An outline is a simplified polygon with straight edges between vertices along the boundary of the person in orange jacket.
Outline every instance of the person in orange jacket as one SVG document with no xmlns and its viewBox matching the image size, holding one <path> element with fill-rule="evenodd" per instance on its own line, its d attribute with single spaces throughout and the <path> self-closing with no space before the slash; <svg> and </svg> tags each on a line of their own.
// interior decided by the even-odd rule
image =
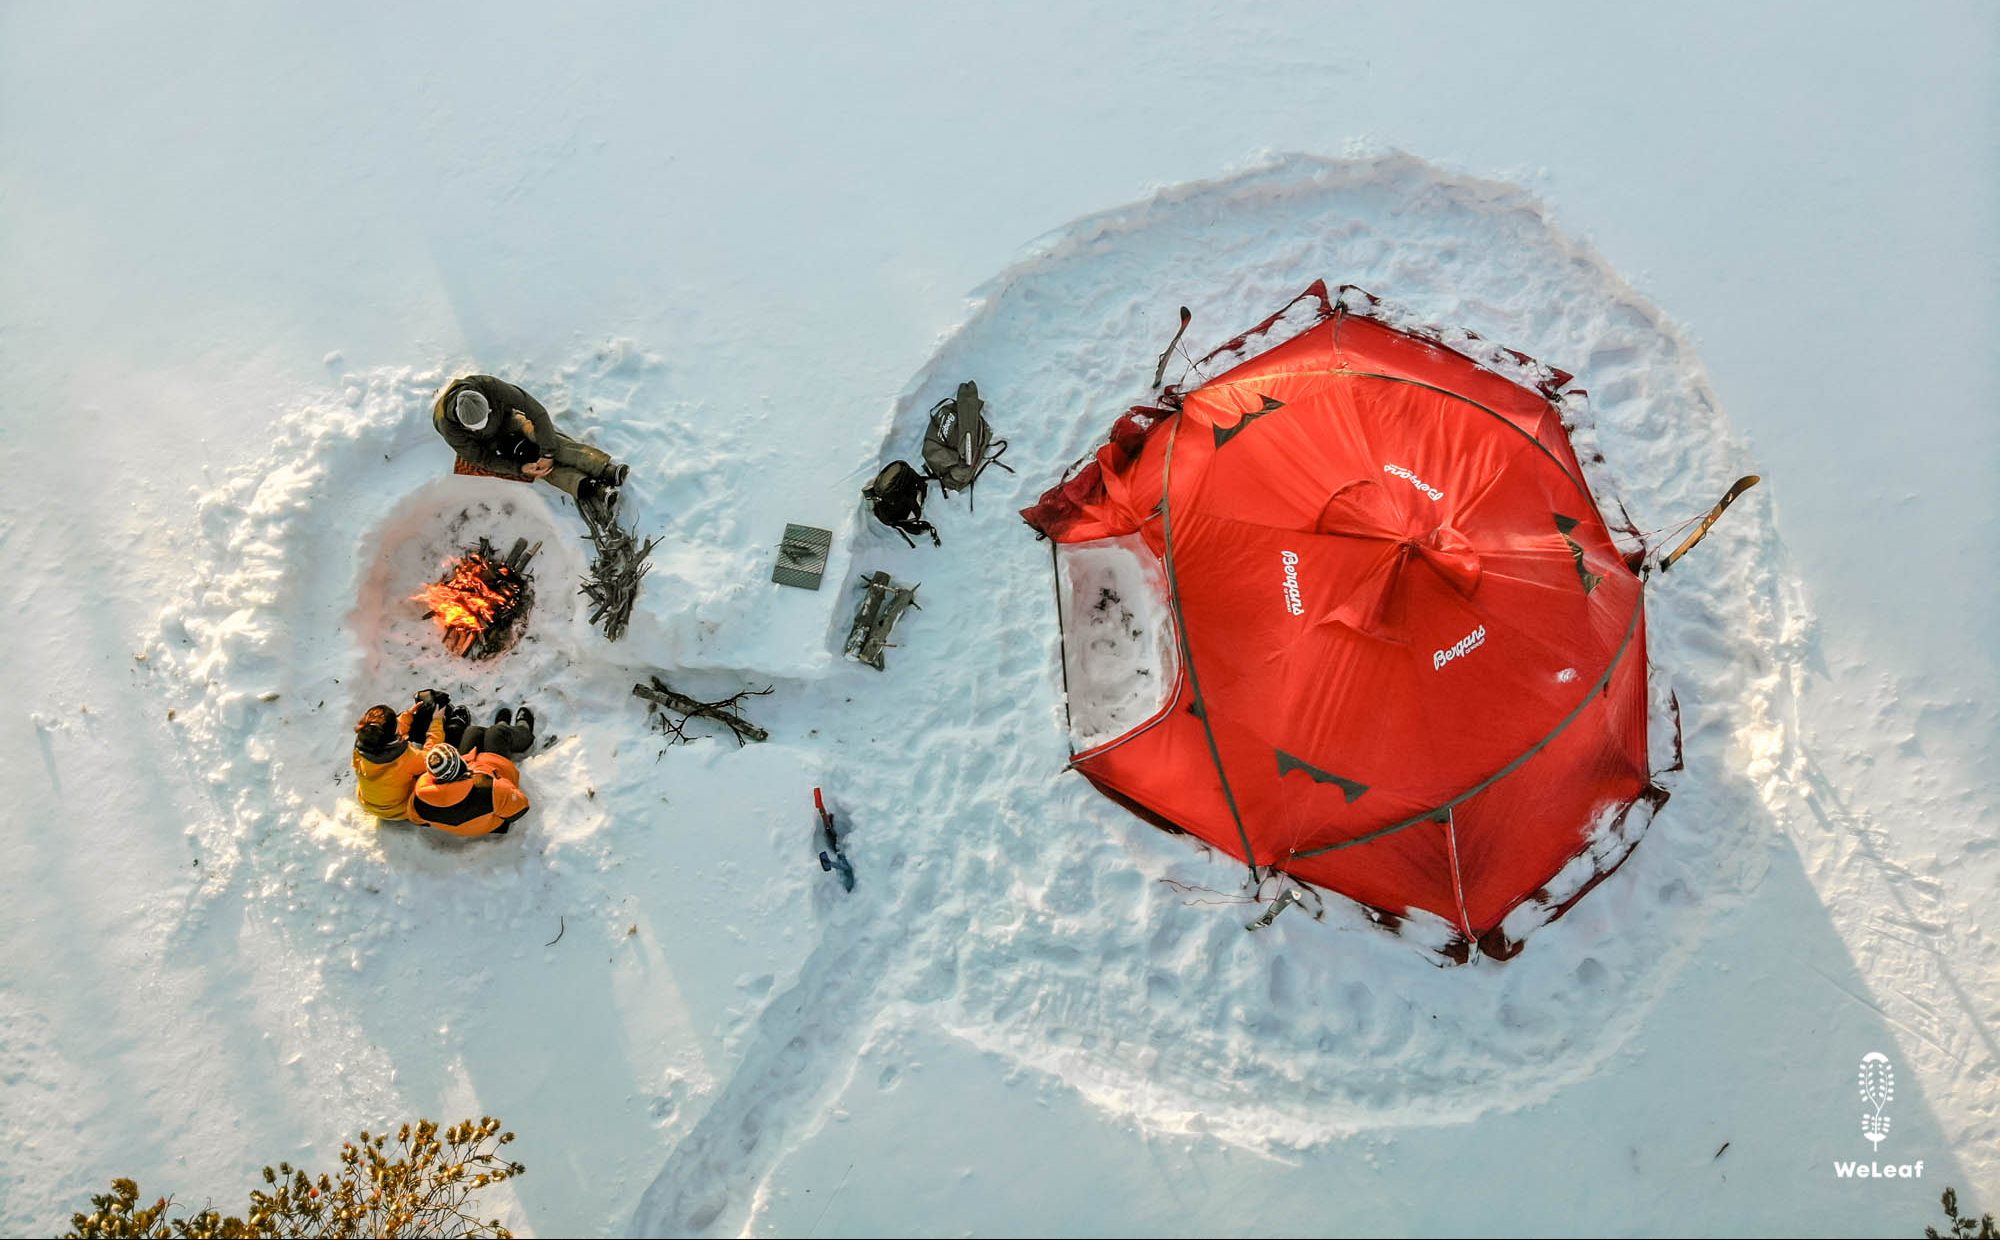
<svg viewBox="0 0 2000 1240">
<path fill-rule="evenodd" d="M 441 741 L 427 748 L 424 755 L 425 773 L 418 779 L 405 810 L 409 819 L 461 837 L 504 834 L 532 807 L 519 786 L 520 775 L 513 759 L 526 754 L 534 739 L 534 715 L 524 706 L 517 712 L 502 708 L 491 726 L 467 728 L 462 738 L 463 750 Z"/>
<path fill-rule="evenodd" d="M 427 746 L 444 742 L 449 734 L 445 723 L 450 699 L 439 691 L 427 689 L 417 694 L 413 705 L 398 715 L 388 705 L 375 705 L 365 712 L 355 727 L 356 739 L 352 756 L 357 798 L 365 811 L 383 822 L 404 820 L 408 801 L 425 768 L 422 753 Z"/>
</svg>

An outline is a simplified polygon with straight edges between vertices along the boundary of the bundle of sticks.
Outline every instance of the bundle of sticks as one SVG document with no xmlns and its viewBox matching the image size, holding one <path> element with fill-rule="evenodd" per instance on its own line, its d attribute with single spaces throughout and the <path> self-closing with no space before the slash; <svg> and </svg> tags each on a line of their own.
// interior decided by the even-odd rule
<svg viewBox="0 0 2000 1240">
<path fill-rule="evenodd" d="M 641 545 L 631 533 L 618 525 L 614 515 L 601 501 L 579 503 L 596 556 L 579 591 L 591 601 L 590 623 L 601 627 L 608 641 L 620 640 L 628 625 L 640 581 L 648 569 L 648 557 L 659 540 L 651 537 Z"/>
</svg>

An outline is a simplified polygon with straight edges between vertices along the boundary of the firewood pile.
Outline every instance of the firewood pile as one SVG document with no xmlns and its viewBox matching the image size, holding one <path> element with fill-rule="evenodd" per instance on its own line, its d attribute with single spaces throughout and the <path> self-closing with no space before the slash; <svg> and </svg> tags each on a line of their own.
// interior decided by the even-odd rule
<svg viewBox="0 0 2000 1240">
<path fill-rule="evenodd" d="M 449 563 L 438 581 L 423 588 L 413 599 L 426 605 L 426 618 L 432 619 L 442 632 L 444 645 L 452 653 L 474 660 L 492 658 L 513 646 L 533 602 L 532 578 L 525 570 L 542 545 L 530 543 L 520 537 L 505 556 L 499 555 L 489 540 L 483 536 L 458 559 Z"/>
<path fill-rule="evenodd" d="M 601 628 L 608 641 L 618 641 L 626 631 L 640 581 L 649 568 L 648 559 L 659 538 L 649 538 L 642 544 L 617 523 L 615 514 L 602 502 L 582 502 L 578 504 L 596 554 L 580 590 L 591 602 L 590 623 Z"/>
</svg>

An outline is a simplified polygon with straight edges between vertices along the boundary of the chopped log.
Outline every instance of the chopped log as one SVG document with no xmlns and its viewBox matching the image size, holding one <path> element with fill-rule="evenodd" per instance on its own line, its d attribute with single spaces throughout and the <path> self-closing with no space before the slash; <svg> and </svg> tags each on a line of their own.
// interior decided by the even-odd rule
<svg viewBox="0 0 2000 1240">
<path fill-rule="evenodd" d="M 684 731 L 685 725 L 694 718 L 709 718 L 729 727 L 740 746 L 748 741 L 762 742 L 768 739 L 768 732 L 742 718 L 735 709 L 746 697 L 770 695 L 772 687 L 761 690 L 746 690 L 716 701 L 704 702 L 674 690 L 657 676 L 651 676 L 651 684 L 634 684 L 633 695 L 649 702 L 649 712 L 657 710 L 660 729 L 683 744 L 692 740 Z M 669 717 L 668 711 L 682 717 L 677 721 Z"/>
<path fill-rule="evenodd" d="M 504 562 L 510 571 L 520 573 L 539 551 L 543 545 L 539 541 L 530 546 L 526 537 L 519 537 Z"/>
<path fill-rule="evenodd" d="M 844 648 L 849 655 L 879 670 L 885 670 L 884 650 L 893 646 L 889 639 L 897 622 L 908 608 L 921 608 L 914 597 L 918 586 L 902 586 L 893 582 L 888 573 L 878 571 L 862 577 L 863 595 Z"/>
</svg>

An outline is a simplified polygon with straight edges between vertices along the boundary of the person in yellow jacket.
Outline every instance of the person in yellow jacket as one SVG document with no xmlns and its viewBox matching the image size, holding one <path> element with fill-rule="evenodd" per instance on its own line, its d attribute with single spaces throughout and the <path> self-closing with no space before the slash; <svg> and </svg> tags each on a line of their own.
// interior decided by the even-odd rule
<svg viewBox="0 0 2000 1240">
<path fill-rule="evenodd" d="M 409 798 L 425 770 L 422 753 L 427 746 L 444 742 L 447 738 L 446 719 L 449 702 L 445 694 L 427 689 L 417 695 L 414 704 L 399 716 L 387 705 L 372 706 L 356 725 L 352 764 L 356 777 L 356 795 L 364 811 L 386 822 L 405 820 Z"/>
<path fill-rule="evenodd" d="M 467 728 L 462 739 L 464 750 L 443 742 L 430 745 L 424 753 L 425 772 L 417 781 L 406 808 L 407 818 L 460 837 L 506 834 L 514 823 L 527 813 L 531 805 L 519 786 L 520 774 L 511 757 L 525 756 L 534 738 L 534 715 L 524 706 L 518 713 L 502 708 L 492 726 Z"/>
</svg>

